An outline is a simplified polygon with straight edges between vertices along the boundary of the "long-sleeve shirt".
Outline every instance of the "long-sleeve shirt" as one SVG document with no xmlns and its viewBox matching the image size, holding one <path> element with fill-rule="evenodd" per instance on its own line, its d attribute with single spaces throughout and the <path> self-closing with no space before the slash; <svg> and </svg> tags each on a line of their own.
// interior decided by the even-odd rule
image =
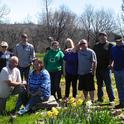
<svg viewBox="0 0 124 124">
<path fill-rule="evenodd" d="M 33 45 L 27 42 L 24 46 L 22 43 L 18 43 L 16 46 L 14 53 L 19 59 L 19 66 L 22 67 L 26 67 L 30 65 L 32 61 L 33 58 L 35 58 L 35 51 Z"/>
<path fill-rule="evenodd" d="M 48 99 L 51 94 L 51 85 L 50 76 L 47 70 L 46 69 L 42 69 L 40 73 L 38 74 L 35 73 L 35 71 L 31 72 L 31 74 L 29 76 L 29 82 L 28 80 L 29 84 L 28 87 L 29 85 L 29 92 L 33 94 L 37 92 L 38 90 L 39 92 L 39 94 L 42 99 Z"/>
</svg>

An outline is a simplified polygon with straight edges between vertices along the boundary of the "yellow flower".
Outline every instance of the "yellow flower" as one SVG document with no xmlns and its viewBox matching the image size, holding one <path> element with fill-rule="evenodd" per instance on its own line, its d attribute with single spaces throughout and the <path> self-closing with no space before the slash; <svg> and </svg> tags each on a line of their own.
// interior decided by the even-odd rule
<svg viewBox="0 0 124 124">
<path fill-rule="evenodd" d="M 49 118 L 53 116 L 53 114 L 50 110 L 49 112 L 48 110 L 47 115 Z"/>
<path fill-rule="evenodd" d="M 75 98 L 73 97 L 69 99 L 68 103 L 74 103 L 75 102 Z"/>
<path fill-rule="evenodd" d="M 73 107 L 76 107 L 76 102 L 74 102 L 70 105 Z"/>
<path fill-rule="evenodd" d="M 54 116 L 57 116 L 59 113 L 59 111 L 54 107 L 52 107 L 52 111 Z"/>
<path fill-rule="evenodd" d="M 78 106 L 82 105 L 83 101 L 82 99 L 79 99 L 76 101 L 77 105 Z"/>
</svg>

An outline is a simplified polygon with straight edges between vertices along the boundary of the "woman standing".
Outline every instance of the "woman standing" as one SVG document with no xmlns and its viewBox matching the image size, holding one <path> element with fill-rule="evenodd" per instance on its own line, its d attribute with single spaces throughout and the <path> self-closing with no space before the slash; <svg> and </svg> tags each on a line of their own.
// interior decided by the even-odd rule
<svg viewBox="0 0 124 124">
<path fill-rule="evenodd" d="M 69 96 L 71 83 L 72 83 L 72 93 L 73 97 L 77 98 L 76 97 L 77 93 L 77 79 L 78 75 L 77 77 L 78 62 L 78 55 L 75 49 L 73 41 L 69 38 L 67 38 L 65 42 L 65 45 L 64 56 L 65 54 L 64 58 L 65 62 L 64 60 L 65 64 L 64 62 L 65 67 L 64 65 L 65 77 L 65 83 L 66 81 L 65 88 L 65 100 L 67 100 Z"/>
<path fill-rule="evenodd" d="M 51 83 L 51 94 L 54 95 L 55 98 L 59 100 L 62 98 L 61 91 L 60 83 L 62 71 L 63 65 L 63 59 L 64 55 L 59 46 L 59 42 L 58 41 L 54 41 L 52 42 L 51 43 L 51 49 L 45 54 L 44 61 L 45 67 L 48 71 L 50 73 Z M 57 96 L 56 94 L 57 92 Z"/>
<path fill-rule="evenodd" d="M 12 53 L 8 51 L 8 43 L 4 41 L 2 41 L 0 45 L 1 49 L 0 54 L 0 73 L 3 67 L 5 67 L 9 59 L 12 55 Z"/>
</svg>

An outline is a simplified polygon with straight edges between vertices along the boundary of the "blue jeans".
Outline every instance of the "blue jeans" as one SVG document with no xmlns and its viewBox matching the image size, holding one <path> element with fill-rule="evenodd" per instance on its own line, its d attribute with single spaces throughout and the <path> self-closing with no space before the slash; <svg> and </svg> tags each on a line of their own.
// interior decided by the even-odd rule
<svg viewBox="0 0 124 124">
<path fill-rule="evenodd" d="M 56 71 L 58 72 L 50 72 L 51 84 L 51 95 L 52 95 L 57 99 L 61 99 L 62 98 L 61 91 L 60 83 L 61 77 L 62 72 L 60 71 Z M 57 97 L 56 95 L 57 92 Z"/>
<path fill-rule="evenodd" d="M 120 103 L 123 104 L 124 104 L 124 69 L 123 69 L 119 71 L 114 71 L 114 73 L 116 84 L 117 89 Z"/>
<path fill-rule="evenodd" d="M 28 102 L 25 107 L 19 110 L 18 113 L 20 115 L 22 115 L 32 109 L 32 107 L 41 101 L 40 96 L 33 96 L 32 98 L 31 96 Z"/>
<path fill-rule="evenodd" d="M 18 98 L 16 103 L 15 110 L 19 110 L 22 104 L 23 105 L 25 106 L 27 104 L 29 97 L 28 99 L 28 94 L 26 89 L 23 87 L 20 88 L 20 89 Z"/>
<path fill-rule="evenodd" d="M 97 83 L 98 87 L 98 91 L 97 96 L 98 94 L 98 100 L 101 100 L 103 97 L 103 83 L 105 83 L 106 89 L 109 99 L 109 101 L 114 101 L 114 94 L 112 86 L 111 74 L 111 70 L 109 69 L 104 69 L 100 70 L 97 70 L 96 73 Z"/>
</svg>

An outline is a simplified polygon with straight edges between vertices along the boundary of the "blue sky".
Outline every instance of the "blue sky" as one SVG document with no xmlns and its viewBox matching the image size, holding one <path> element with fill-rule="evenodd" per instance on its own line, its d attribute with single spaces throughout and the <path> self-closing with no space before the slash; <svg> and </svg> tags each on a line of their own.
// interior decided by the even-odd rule
<svg viewBox="0 0 124 124">
<path fill-rule="evenodd" d="M 0 0 L 0 5 L 3 4 L 4 4 L 10 9 L 10 13 L 9 13 L 8 17 L 10 21 L 10 22 L 14 23 L 15 22 L 23 22 L 28 16 L 30 17 L 29 19 L 33 21 L 35 23 L 37 22 L 38 14 L 38 13 L 42 11 L 44 7 L 43 0 Z M 120 12 L 121 10 L 121 8 L 122 0 L 51 0 L 50 7 L 52 9 L 57 9 L 61 6 L 64 5 L 70 9 L 72 11 L 78 15 L 80 15 L 83 11 L 86 5 L 91 5 L 95 8 L 101 8 L 113 10 L 116 14 Z"/>
</svg>

